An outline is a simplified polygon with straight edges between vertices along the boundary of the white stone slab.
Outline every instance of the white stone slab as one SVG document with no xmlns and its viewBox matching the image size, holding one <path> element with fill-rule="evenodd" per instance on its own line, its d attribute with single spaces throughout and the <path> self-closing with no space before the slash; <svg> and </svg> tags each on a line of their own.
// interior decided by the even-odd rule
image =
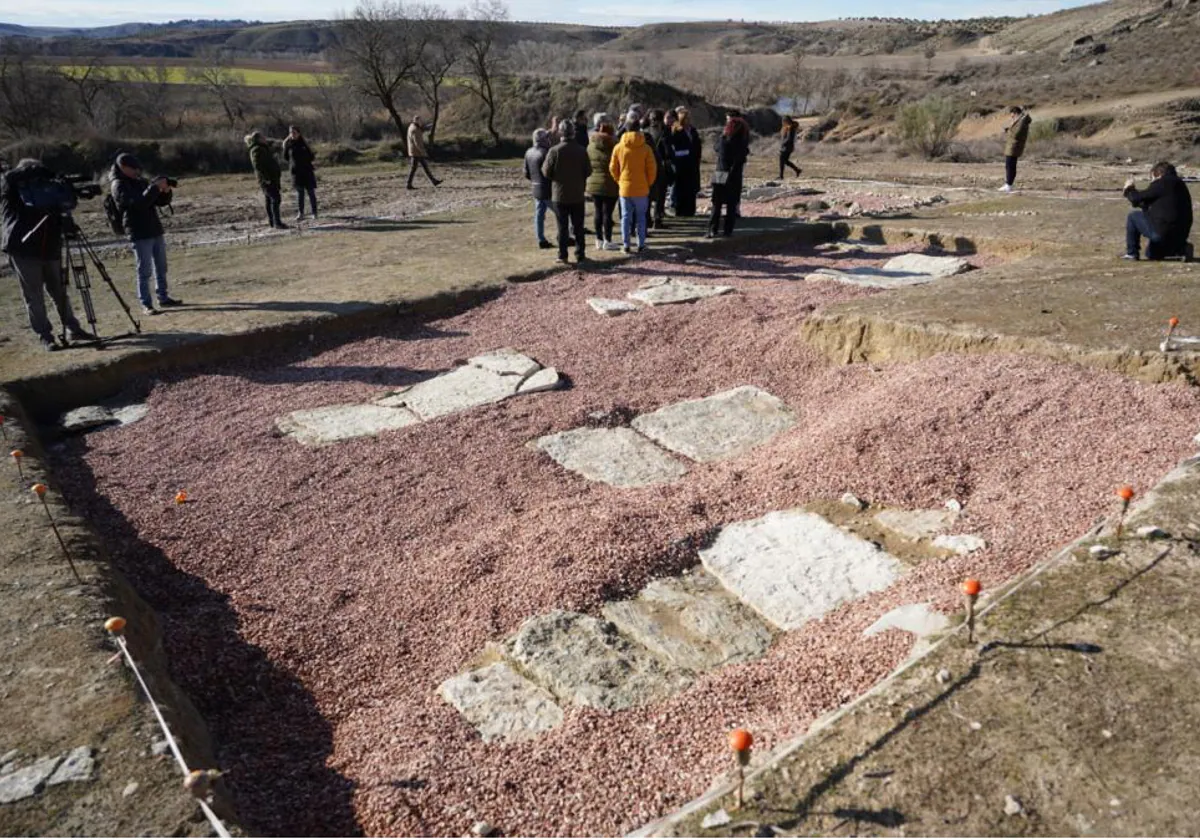
<svg viewBox="0 0 1200 840">
<path fill-rule="evenodd" d="M 629 488 L 669 483 L 682 477 L 688 469 L 684 464 L 629 428 L 619 427 L 610 429 L 581 428 L 542 437 L 535 442 L 535 446 L 565 468 L 593 481 L 599 481 L 616 487 Z"/>
<path fill-rule="evenodd" d="M 933 541 L 934 547 L 951 551 L 959 555 L 965 555 L 987 548 L 986 540 L 976 535 L 961 534 L 957 535 L 939 535 Z"/>
<path fill-rule="evenodd" d="M 541 369 L 541 365 L 531 358 L 511 348 L 504 348 L 468 359 L 469 364 L 481 369 L 505 376 L 516 376 L 524 378 L 529 376 Z"/>
<path fill-rule="evenodd" d="M 586 302 L 596 313 L 611 317 L 618 316 L 630 312 L 638 311 L 639 307 L 636 304 L 621 300 L 598 298 L 588 298 Z"/>
<path fill-rule="evenodd" d="M 110 410 L 102 406 L 85 406 L 66 412 L 60 419 L 59 424 L 61 429 L 68 432 L 83 432 L 115 422 Z"/>
<path fill-rule="evenodd" d="M 727 294 L 735 291 L 733 286 L 696 284 L 685 281 L 678 281 L 668 278 L 658 278 L 650 283 L 628 294 L 628 298 L 647 305 L 653 306 L 691 302 L 705 298 Z"/>
<path fill-rule="evenodd" d="M 897 256 L 887 261 L 883 267 L 885 271 L 904 274 L 923 274 L 935 277 L 946 277 L 964 273 L 972 268 L 966 259 L 950 256 L 935 256 L 912 253 Z"/>
<path fill-rule="evenodd" d="M 473 365 L 467 365 L 415 385 L 391 400 L 406 407 L 422 419 L 426 420 L 501 401 L 516 394 L 522 380 L 520 376 L 499 374 Z"/>
<path fill-rule="evenodd" d="M 767 392 L 752 386 L 742 386 L 707 398 L 680 402 L 636 418 L 632 422 L 633 428 L 666 448 L 703 463 L 736 457 L 764 443 L 777 434 L 795 425 L 795 417 L 782 401 Z"/>
<path fill-rule="evenodd" d="M 92 780 L 94 769 L 93 749 L 89 746 L 80 746 L 69 752 L 47 782 L 47 787 L 72 782 L 86 782 Z"/>
<path fill-rule="evenodd" d="M 611 602 L 603 607 L 602 614 L 626 635 L 679 668 L 698 673 L 732 663 L 750 661 L 763 655 L 771 643 L 772 633 L 764 621 L 722 587 L 716 579 L 701 570 L 683 576 L 656 580 L 647 585 L 635 600 Z"/>
<path fill-rule="evenodd" d="M 319 446 L 354 438 L 373 435 L 380 432 L 403 428 L 420 422 L 420 418 L 404 408 L 392 408 L 368 404 L 326 406 L 293 412 L 278 419 L 275 424 L 281 433 L 292 437 L 305 446 Z"/>
<path fill-rule="evenodd" d="M 61 760 L 60 756 L 40 760 L 26 767 L 4 776 L 0 777 L 0 804 L 15 802 L 34 795 L 41 791 Z"/>
<path fill-rule="evenodd" d="M 548 692 L 521 676 L 504 663 L 497 663 L 447 679 L 439 688 L 439 694 L 462 714 L 479 732 L 484 742 L 518 742 L 533 738 L 560 725 L 563 719 L 562 710 Z"/>
<path fill-rule="evenodd" d="M 916 541 L 934 536 L 951 528 L 957 519 L 956 513 L 946 509 L 914 510 L 887 510 L 877 513 L 874 518 L 877 523 L 907 539 Z"/>
<path fill-rule="evenodd" d="M 846 284 L 870 288 L 890 289 L 927 284 L 937 279 L 930 275 L 896 274 L 885 272 L 880 269 L 865 267 L 857 267 L 844 270 L 838 270 L 823 268 L 805 276 L 805 280 L 811 282 L 832 280 Z"/>
<path fill-rule="evenodd" d="M 645 704 L 679 690 L 687 684 L 688 676 L 671 669 L 651 652 L 621 636 L 611 624 L 583 614 L 561 611 L 554 612 L 525 621 L 511 642 L 510 653 L 514 661 L 531 677 L 562 701 L 605 710 L 619 710 Z"/>
<path fill-rule="evenodd" d="M 773 512 L 761 518 L 726 526 L 711 547 L 699 551 L 704 565 L 731 592 L 781 630 L 795 630 L 848 601 L 887 588 L 903 570 L 898 560 L 870 543 L 839 528 L 818 515 L 801 510 Z"/>
<path fill-rule="evenodd" d="M 901 606 L 887 613 L 864 631 L 863 636 L 870 637 L 889 630 L 896 629 L 912 633 L 920 638 L 945 630 L 949 625 L 949 620 L 943 615 L 931 609 L 928 603 L 919 603 Z"/>
<path fill-rule="evenodd" d="M 112 409 L 112 417 L 121 425 L 128 425 L 139 421 L 147 416 L 149 412 L 149 406 L 144 403 L 135 403 Z"/>
<path fill-rule="evenodd" d="M 517 390 L 519 394 L 539 393 L 559 389 L 564 385 L 563 379 L 555 368 L 543 368 L 524 380 Z"/>
</svg>

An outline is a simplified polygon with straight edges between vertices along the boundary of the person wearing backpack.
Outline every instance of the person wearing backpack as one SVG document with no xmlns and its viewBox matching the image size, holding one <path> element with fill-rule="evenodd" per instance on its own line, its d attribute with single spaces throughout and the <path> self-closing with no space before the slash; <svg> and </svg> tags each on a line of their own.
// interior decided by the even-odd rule
<svg viewBox="0 0 1200 840">
<path fill-rule="evenodd" d="M 145 315 L 158 314 L 151 299 L 149 285 L 152 272 L 155 278 L 155 292 L 159 306 L 164 308 L 179 306 L 183 303 L 168 294 L 166 244 L 162 224 L 157 208 L 170 204 L 172 189 L 168 177 L 160 176 L 151 182 L 143 178 L 141 164 L 133 154 L 121 153 L 117 158 L 109 174 L 110 194 L 120 214 L 121 226 L 130 240 L 135 258 L 138 297 Z"/>
<path fill-rule="evenodd" d="M 312 219 L 317 220 L 318 210 L 316 194 L 315 155 L 296 126 L 291 126 L 283 145 L 283 160 L 288 163 L 298 201 L 297 221 L 303 220 L 305 215 L 305 197 L 307 193 L 312 212 Z"/>
<path fill-rule="evenodd" d="M 260 132 L 255 131 L 244 138 L 253 168 L 264 197 L 270 227 L 278 229 L 287 229 L 287 225 L 283 223 L 280 215 L 281 201 L 281 167 L 267 141 Z"/>
</svg>

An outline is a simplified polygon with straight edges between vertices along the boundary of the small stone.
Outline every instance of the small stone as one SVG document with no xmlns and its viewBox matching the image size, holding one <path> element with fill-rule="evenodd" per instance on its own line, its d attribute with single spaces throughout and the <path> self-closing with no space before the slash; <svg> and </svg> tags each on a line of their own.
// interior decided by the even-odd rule
<svg viewBox="0 0 1200 840">
<path fill-rule="evenodd" d="M 961 535 L 939 535 L 933 541 L 934 547 L 950 551 L 958 555 L 966 555 L 983 549 L 987 547 L 985 540 L 975 535 L 963 534 Z"/>
<path fill-rule="evenodd" d="M 639 307 L 635 304 L 627 301 L 601 298 L 588 298 L 586 302 L 593 311 L 599 314 L 611 317 L 618 316 L 630 312 L 638 311 Z"/>
<path fill-rule="evenodd" d="M 1147 525 L 1138 528 L 1136 532 L 1137 536 L 1143 539 L 1154 540 L 1169 539 L 1170 535 L 1167 531 L 1156 526 Z"/>
<path fill-rule="evenodd" d="M 1004 811 L 1006 815 L 1011 816 L 1019 815 L 1024 812 L 1024 808 L 1021 802 L 1015 797 L 1011 795 L 1005 795 Z"/>
<path fill-rule="evenodd" d="M 944 503 L 944 507 L 948 510 L 954 513 L 960 513 L 963 509 L 962 503 L 955 499 L 949 499 Z"/>
<path fill-rule="evenodd" d="M 46 784 L 52 786 L 69 782 L 84 782 L 91 781 L 94 769 L 93 750 L 90 746 L 80 746 L 69 752 Z"/>
<path fill-rule="evenodd" d="M 13 749 L 0 756 L 0 764 L 8 764 L 16 760 L 20 754 L 20 750 L 16 749 Z"/>
<path fill-rule="evenodd" d="M 530 394 L 556 390 L 562 387 L 564 381 L 556 369 L 551 367 L 542 369 L 528 377 L 518 388 L 518 394 Z"/>
<path fill-rule="evenodd" d="M 944 685 L 952 679 L 952 673 L 947 669 L 943 668 L 937 672 L 936 677 L 937 682 Z"/>
<path fill-rule="evenodd" d="M 977 721 L 973 721 L 969 723 L 969 728 L 973 731 L 978 731 L 982 729 L 982 724 Z"/>
<path fill-rule="evenodd" d="M 122 796 L 127 798 L 135 794 L 139 788 L 139 783 L 135 782 L 131 782 L 126 785 L 122 791 Z"/>
<path fill-rule="evenodd" d="M 867 503 L 851 493 L 847 492 L 840 497 L 840 502 L 845 505 L 852 507 L 860 511 L 864 510 L 868 507 Z"/>
<path fill-rule="evenodd" d="M 701 823 L 701 827 L 705 829 L 709 829 L 723 826 L 729 824 L 732 820 L 729 814 L 722 808 L 705 816 Z"/>
<path fill-rule="evenodd" d="M 61 757 L 54 757 L 40 760 L 29 766 L 4 776 L 0 778 L 0 805 L 18 801 L 34 795 L 41 790 L 60 762 Z"/>
<path fill-rule="evenodd" d="M 1107 739 L 1111 739 L 1113 737 L 1113 733 L 1110 730 L 1104 729 L 1101 732 L 1103 738 Z"/>
<path fill-rule="evenodd" d="M 1117 798 L 1112 798 L 1109 803 L 1110 807 L 1117 808 L 1121 806 L 1121 801 Z"/>
<path fill-rule="evenodd" d="M 154 756 L 164 756 L 168 754 L 170 747 L 169 742 L 165 739 L 154 741 L 151 747 L 151 754 Z"/>
<path fill-rule="evenodd" d="M 1089 550 L 1090 555 L 1095 559 L 1102 560 L 1116 556 L 1120 551 L 1104 545 L 1092 545 Z"/>
</svg>

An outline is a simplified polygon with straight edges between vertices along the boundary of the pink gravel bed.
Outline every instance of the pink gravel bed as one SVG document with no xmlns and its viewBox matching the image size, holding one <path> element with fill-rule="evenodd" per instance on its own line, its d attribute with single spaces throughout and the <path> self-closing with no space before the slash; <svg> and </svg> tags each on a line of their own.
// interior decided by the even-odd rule
<svg viewBox="0 0 1200 840">
<path fill-rule="evenodd" d="M 796 339 L 802 321 L 815 307 L 869 292 L 839 285 L 787 281 L 817 267 L 878 261 L 787 255 L 682 264 L 650 260 L 607 273 L 564 272 L 412 334 L 366 338 L 288 365 L 246 364 L 154 387 L 148 417 L 135 425 L 94 433 L 57 456 L 71 504 L 107 533 L 116 559 L 162 617 L 173 672 L 208 721 L 242 819 L 260 834 L 462 834 L 479 818 L 512 835 L 624 833 L 702 793 L 729 764 L 723 733 L 733 725 L 749 726 L 763 750 L 801 733 L 816 717 L 868 689 L 907 656 L 911 638 L 897 631 L 863 640 L 862 630 L 895 606 L 920 600 L 956 610 L 958 582 L 969 573 L 993 588 L 1113 510 L 1113 487 L 1130 482 L 1142 491 L 1190 451 L 1199 400 L 1182 386 L 1150 386 L 1088 369 L 1012 356 L 944 356 L 894 367 L 830 367 Z M 990 548 L 969 558 L 922 563 L 885 592 L 845 606 L 779 641 L 759 661 L 714 671 L 665 703 L 613 714 L 568 707 L 565 725 L 530 743 L 487 746 L 435 690 L 489 642 L 511 633 L 527 618 L 557 608 L 588 611 L 698 562 L 687 541 L 717 526 L 847 492 L 900 508 L 939 507 L 950 497 L 965 504 L 962 532 L 982 534 Z M 677 485 L 621 491 L 568 474 L 526 444 L 541 435 L 578 426 L 588 413 L 625 405 L 643 411 L 743 384 L 758 385 L 785 400 L 798 414 L 798 425 L 744 458 L 694 468 Z M 570 390 L 519 398 L 379 436 L 312 450 L 273 434 L 274 419 L 291 410 L 367 398 L 388 387 L 448 369 L 472 354 L 512 345 L 571 376 Z M 583 302 L 589 296 L 618 297 L 657 274 L 736 284 L 740 294 L 610 318 L 594 315 Z M 183 487 L 192 501 L 177 507 L 171 497 Z"/>
</svg>

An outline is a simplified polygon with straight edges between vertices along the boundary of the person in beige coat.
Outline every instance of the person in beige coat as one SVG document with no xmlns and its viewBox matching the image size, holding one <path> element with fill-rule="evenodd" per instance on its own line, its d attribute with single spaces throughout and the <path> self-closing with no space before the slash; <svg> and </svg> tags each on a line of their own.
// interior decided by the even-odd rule
<svg viewBox="0 0 1200 840">
<path fill-rule="evenodd" d="M 424 134 L 424 126 L 420 116 L 415 116 L 408 129 L 407 138 L 407 146 L 410 159 L 410 169 L 407 182 L 407 189 L 411 190 L 415 189 L 413 181 L 418 165 L 422 167 L 425 173 L 434 187 L 438 186 L 442 181 L 434 177 L 428 164 L 428 154 L 425 143 Z"/>
</svg>

